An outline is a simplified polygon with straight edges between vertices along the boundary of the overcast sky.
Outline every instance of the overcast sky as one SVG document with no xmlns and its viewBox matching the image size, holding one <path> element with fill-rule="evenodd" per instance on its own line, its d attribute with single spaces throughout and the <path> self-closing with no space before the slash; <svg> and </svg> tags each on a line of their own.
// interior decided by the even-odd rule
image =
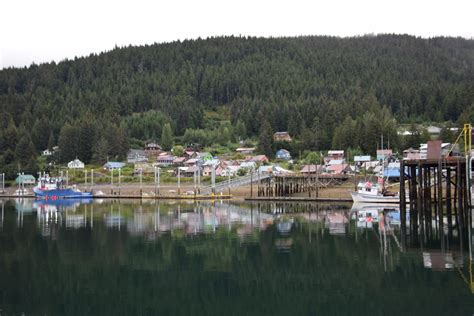
<svg viewBox="0 0 474 316">
<path fill-rule="evenodd" d="M 155 1 L 135 0 L 125 1 L 77 0 L 4 0 L 0 5 L 0 68 L 12 66 L 28 66 L 33 62 L 37 64 L 53 60 L 58 61 L 108 50 L 116 46 L 149 44 L 194 38 L 225 35 L 280 36 L 315 35 L 354 36 L 372 33 L 405 33 L 423 37 L 444 36 L 459 36 L 474 39 L 474 0 L 399 0 L 395 1 L 373 0 L 328 0 L 322 1 L 290 0 L 286 1 L 248 0 L 196 0 L 192 1 L 182 0 Z"/>
</svg>

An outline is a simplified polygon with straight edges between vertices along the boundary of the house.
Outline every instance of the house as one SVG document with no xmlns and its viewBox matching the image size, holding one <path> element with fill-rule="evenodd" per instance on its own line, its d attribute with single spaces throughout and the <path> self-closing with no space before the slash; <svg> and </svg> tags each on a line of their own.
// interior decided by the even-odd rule
<svg viewBox="0 0 474 316">
<path fill-rule="evenodd" d="M 416 160 L 420 159 L 420 150 L 414 149 L 410 147 L 410 148 L 407 149 L 403 151 L 403 159 L 406 160 Z"/>
<path fill-rule="evenodd" d="M 154 165 L 161 166 L 167 166 L 172 165 L 175 158 L 175 157 L 167 153 L 162 153 L 160 154 L 159 154 Z"/>
<path fill-rule="evenodd" d="M 327 172 L 330 174 L 338 175 L 345 174 L 350 171 L 349 165 L 344 163 L 340 164 L 337 164 L 328 166 L 327 168 Z"/>
<path fill-rule="evenodd" d="M 54 153 L 48 149 L 46 149 L 42 151 L 42 156 L 50 156 Z"/>
<path fill-rule="evenodd" d="M 134 174 L 136 174 L 143 173 L 141 174 L 149 173 L 153 173 L 154 171 L 154 167 L 152 164 L 145 162 L 138 162 L 134 164 Z"/>
<path fill-rule="evenodd" d="M 245 161 L 240 164 L 240 168 L 244 168 L 250 170 L 255 170 L 256 167 L 256 163 L 253 161 Z"/>
<path fill-rule="evenodd" d="M 277 160 L 278 159 L 285 160 L 289 160 L 291 159 L 291 155 L 289 151 L 285 149 L 281 149 L 277 151 L 275 156 Z"/>
<path fill-rule="evenodd" d="M 215 175 L 217 176 L 221 176 L 223 171 L 223 168 L 219 165 L 215 166 L 209 165 L 207 165 L 203 167 L 203 173 L 202 171 L 203 176 L 211 176 L 212 174 L 212 169 L 215 168 Z"/>
<path fill-rule="evenodd" d="M 107 162 L 107 163 L 103 165 L 104 169 L 109 170 L 109 171 L 123 168 L 125 165 L 125 163 L 121 162 Z"/>
<path fill-rule="evenodd" d="M 312 164 L 310 165 L 304 165 L 300 172 L 303 174 L 307 175 L 310 174 L 322 173 L 324 171 L 324 167 L 321 165 L 316 165 Z"/>
<path fill-rule="evenodd" d="M 199 167 L 195 165 L 194 166 L 184 167 L 180 167 L 180 176 L 185 177 L 194 177 L 194 173 L 195 174 L 197 175 L 199 171 Z"/>
<path fill-rule="evenodd" d="M 130 163 L 144 162 L 148 161 L 148 158 L 146 154 L 145 150 L 130 149 L 127 155 L 127 162 Z"/>
<path fill-rule="evenodd" d="M 67 165 L 69 169 L 84 169 L 84 163 L 80 161 L 80 160 L 76 158 L 75 160 L 69 162 Z"/>
<path fill-rule="evenodd" d="M 391 156 L 393 155 L 392 149 L 377 149 L 376 154 L 376 159 L 380 161 L 381 160 L 386 160 Z"/>
<path fill-rule="evenodd" d="M 173 160 L 173 165 L 178 166 L 182 166 L 186 160 L 188 158 L 184 157 L 178 157 Z"/>
<path fill-rule="evenodd" d="M 36 180 L 33 175 L 27 174 L 22 174 L 18 176 L 15 181 L 17 184 L 34 185 L 36 181 Z"/>
<path fill-rule="evenodd" d="M 442 128 L 435 126 L 428 126 L 426 129 L 429 134 L 432 135 L 439 135 L 441 132 Z"/>
<path fill-rule="evenodd" d="M 338 165 L 345 164 L 345 159 L 333 159 L 329 161 L 327 165 L 329 166 Z"/>
<path fill-rule="evenodd" d="M 183 156 L 187 159 L 196 158 L 199 154 L 199 152 L 197 152 L 193 149 L 191 149 L 187 148 L 184 152 Z"/>
<path fill-rule="evenodd" d="M 162 149 L 160 145 L 157 144 L 152 142 L 153 143 L 147 143 L 144 148 L 145 155 L 149 157 L 154 156 L 156 157 L 157 156 L 161 153 Z"/>
<path fill-rule="evenodd" d="M 188 159 L 188 160 L 184 162 L 184 165 L 189 167 L 190 166 L 195 166 L 199 161 L 199 159 L 195 158 L 191 158 L 193 159 Z"/>
<path fill-rule="evenodd" d="M 452 153 L 454 154 L 458 154 L 459 150 L 458 146 L 453 147 L 451 143 L 440 143 L 440 148 L 438 148 L 441 157 L 445 157 L 449 155 L 452 148 L 453 148 Z M 428 158 L 429 146 L 431 144 L 436 145 L 434 144 L 441 142 L 439 141 L 431 141 L 425 144 L 420 144 L 420 154 L 419 159 L 426 159 Z M 436 156 L 440 156 L 439 155 L 435 153 L 430 153 Z"/>
<path fill-rule="evenodd" d="M 244 155 L 252 155 L 254 153 L 255 149 L 254 147 L 240 147 L 242 148 L 238 148 L 237 147 L 236 152 Z"/>
<path fill-rule="evenodd" d="M 273 137 L 274 141 L 282 141 L 291 142 L 292 140 L 292 139 L 288 132 L 284 131 L 280 132 L 278 132 L 274 133 Z"/>
<path fill-rule="evenodd" d="M 328 156 L 329 160 L 339 160 L 344 158 L 344 150 L 329 150 L 328 152 Z"/>
<path fill-rule="evenodd" d="M 371 161 L 371 156 L 366 155 L 364 156 L 354 156 L 354 161 L 355 163 L 360 165 L 364 163 L 364 162 L 368 162 Z"/>
<path fill-rule="evenodd" d="M 248 157 L 247 156 L 248 160 L 256 162 L 265 163 L 269 161 L 268 157 L 265 155 L 259 155 L 255 156 L 252 156 Z"/>
<path fill-rule="evenodd" d="M 226 177 L 231 176 L 231 177 L 236 176 L 240 168 L 240 166 L 228 165 L 230 166 L 228 166 L 222 170 L 221 176 L 222 176 Z"/>
</svg>

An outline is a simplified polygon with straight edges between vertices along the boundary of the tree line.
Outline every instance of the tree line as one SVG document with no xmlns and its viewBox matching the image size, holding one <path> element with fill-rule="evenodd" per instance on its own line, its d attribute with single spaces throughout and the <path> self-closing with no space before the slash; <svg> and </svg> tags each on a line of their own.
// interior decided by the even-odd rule
<svg viewBox="0 0 474 316">
<path fill-rule="evenodd" d="M 124 47 L 86 57 L 21 68 L 10 68 L 0 70 L 0 170 L 6 170 L 10 176 L 19 169 L 33 171 L 39 151 L 59 144 L 61 161 L 78 158 L 86 162 L 101 161 L 107 158 L 123 158 L 128 148 L 146 140 L 160 141 L 165 124 L 170 124 L 172 135 L 185 143 L 220 144 L 287 130 L 296 139 L 294 151 L 339 148 L 357 148 L 366 153 L 374 153 L 382 132 L 395 148 L 402 148 L 404 141 L 395 134 L 398 123 L 411 124 L 426 122 L 451 122 L 455 126 L 474 119 L 474 41 L 460 38 L 438 38 L 424 39 L 406 35 L 381 35 L 348 38 L 313 36 L 282 38 L 225 37 L 180 41 L 170 43 Z M 274 144 L 261 144 L 264 152 Z M 208 113 L 223 113 L 216 119 Z"/>
</svg>

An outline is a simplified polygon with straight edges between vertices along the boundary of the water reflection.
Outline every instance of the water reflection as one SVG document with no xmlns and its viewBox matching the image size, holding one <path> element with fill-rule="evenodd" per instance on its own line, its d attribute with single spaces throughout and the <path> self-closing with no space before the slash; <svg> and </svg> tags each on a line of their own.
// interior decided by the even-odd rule
<svg viewBox="0 0 474 316">
<path fill-rule="evenodd" d="M 447 299 L 453 303 L 450 314 L 463 314 L 474 309 L 472 298 L 472 261 L 456 239 L 450 240 L 449 247 L 441 249 L 425 243 L 403 243 L 398 209 L 394 206 L 272 203 L 159 203 L 154 201 L 87 201 L 49 202 L 19 199 L 1 202 L 2 210 L 0 240 L 0 269 L 7 272 L 0 276 L 0 288 L 4 288 L 0 309 L 13 314 L 163 314 L 232 314 L 377 314 L 391 310 L 404 314 L 434 314 L 446 309 L 443 302 Z M 379 302 L 368 310 L 359 306 L 360 300 Z M 49 288 L 57 289 L 47 295 L 42 293 Z M 412 300 L 412 293 L 417 293 L 419 301 Z M 75 301 L 89 302 L 86 306 Z"/>
</svg>

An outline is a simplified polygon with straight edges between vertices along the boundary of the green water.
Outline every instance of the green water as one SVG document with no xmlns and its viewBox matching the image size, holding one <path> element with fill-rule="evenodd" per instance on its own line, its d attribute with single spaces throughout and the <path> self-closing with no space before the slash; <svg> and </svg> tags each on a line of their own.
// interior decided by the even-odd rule
<svg viewBox="0 0 474 316">
<path fill-rule="evenodd" d="M 187 204 L 129 201 L 59 206 L 11 200 L 3 202 L 0 233 L 0 315 L 381 315 L 474 315 L 474 297 L 469 288 L 469 254 L 453 244 L 447 253 L 453 256 L 454 269 L 433 269 L 424 267 L 423 252 L 437 254 L 439 250 L 408 246 L 405 252 L 399 247 L 400 233 L 395 219 L 383 231 L 378 225 L 359 222 L 351 212 L 351 206 L 303 204 L 245 204 L 211 203 Z"/>
</svg>

